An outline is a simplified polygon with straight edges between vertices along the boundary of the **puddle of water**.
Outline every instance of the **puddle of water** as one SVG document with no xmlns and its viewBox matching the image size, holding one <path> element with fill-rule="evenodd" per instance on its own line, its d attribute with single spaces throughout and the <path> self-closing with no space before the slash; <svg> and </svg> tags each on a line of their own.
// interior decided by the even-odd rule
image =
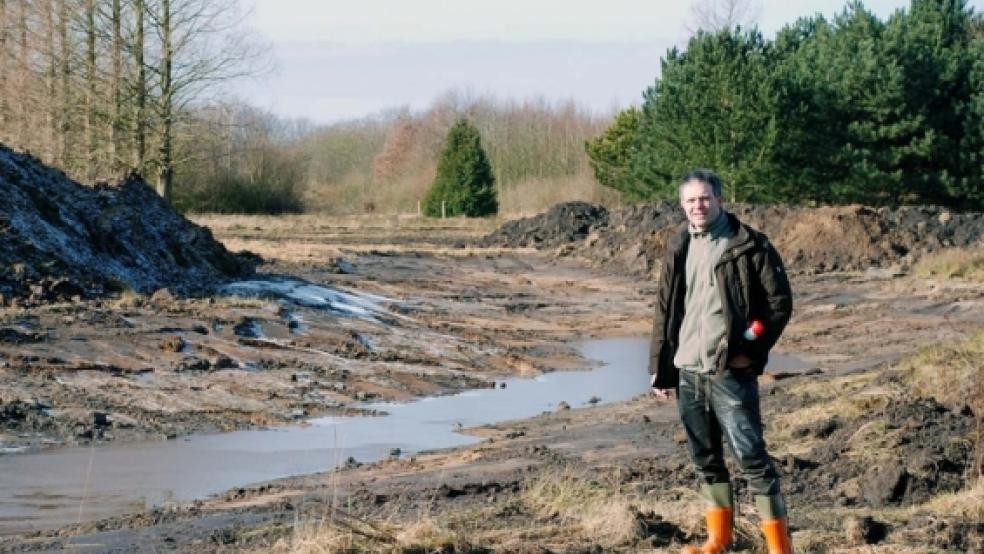
<svg viewBox="0 0 984 554">
<path fill-rule="evenodd" d="M 376 403 L 368 406 L 389 413 L 381 417 L 328 417 L 312 419 L 307 426 L 195 436 L 173 441 L 62 449 L 39 453 L 0 456 L 0 535 L 99 519 L 157 505 L 200 498 L 239 486 L 294 475 L 314 473 L 341 466 L 350 456 L 363 463 L 386 458 L 395 447 L 407 454 L 474 443 L 479 439 L 454 432 L 460 426 L 472 426 L 528 417 L 555 409 L 562 400 L 575 408 L 586 405 L 592 397 L 601 397 L 601 404 L 627 399 L 648 390 L 648 339 L 626 338 L 589 341 L 580 346 L 583 355 L 606 364 L 596 370 L 552 372 L 532 379 L 517 378 L 505 380 L 506 388 L 470 390 L 456 395 L 426 398 L 406 404 Z M 784 361 L 775 355 L 773 362 Z"/>
<path fill-rule="evenodd" d="M 281 299 L 301 306 L 327 310 L 340 315 L 363 318 L 375 321 L 378 315 L 386 314 L 391 317 L 394 315 L 383 307 L 382 303 L 397 304 L 395 300 L 372 294 L 326 287 L 291 278 L 271 278 L 267 279 L 238 281 L 225 285 L 222 289 L 224 293 L 243 296 Z"/>
<path fill-rule="evenodd" d="M 769 355 L 769 361 L 767 367 L 768 373 L 801 373 L 811 369 L 817 368 L 816 364 L 793 355 L 785 353 L 772 351 Z"/>
</svg>

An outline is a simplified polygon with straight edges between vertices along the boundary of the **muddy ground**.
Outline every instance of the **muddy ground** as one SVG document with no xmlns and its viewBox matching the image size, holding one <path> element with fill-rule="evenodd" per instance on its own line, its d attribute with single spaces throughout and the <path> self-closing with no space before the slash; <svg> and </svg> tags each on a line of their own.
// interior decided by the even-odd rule
<svg viewBox="0 0 984 554">
<path fill-rule="evenodd" d="M 579 336 L 644 334 L 646 299 L 634 280 L 599 278 L 574 263 L 509 252 L 417 252 L 401 255 L 383 251 L 348 252 L 344 247 L 316 264 L 307 260 L 303 247 L 285 246 L 287 261 L 273 259 L 249 280 L 279 279 L 286 275 L 335 290 L 372 294 L 379 311 L 364 317 L 282 298 L 223 295 L 199 298 L 177 297 L 165 289 L 148 295 L 131 293 L 115 298 L 0 309 L 0 446 L 15 450 L 118 440 L 172 438 L 186 434 L 284 424 L 311 416 L 352 411 L 354 405 L 367 400 L 401 400 L 493 385 L 501 377 L 580 365 L 566 341 Z M 606 309 L 611 300 L 618 302 L 619 310 Z"/>
<path fill-rule="evenodd" d="M 504 376 L 583 366 L 570 344 L 579 338 L 646 335 L 653 288 L 648 281 L 528 249 L 461 247 L 492 230 L 479 224 L 430 224 L 397 219 L 326 222 L 312 219 L 201 218 L 232 251 L 247 247 L 268 260 L 260 275 L 286 275 L 384 298 L 382 319 L 362 319 L 271 299 L 181 298 L 163 293 L 5 309 L 0 349 L 5 447 L 31 448 L 284 424 L 312 415 L 347 409 L 366 398 L 403 399 L 489 385 Z M 548 413 L 533 419 L 468 430 L 486 440 L 476 446 L 391 460 L 233 490 L 220 497 L 89 524 L 2 539 L 2 550 L 159 551 L 304 550 L 311 529 L 322 546 L 342 537 L 350 549 L 424 551 L 660 551 L 698 534 L 695 489 L 673 406 L 642 396 L 624 403 Z M 797 311 L 777 349 L 814 362 L 816 372 L 763 377 L 763 407 L 773 453 L 784 473 L 795 536 L 810 551 L 976 551 L 984 531 L 975 515 L 943 514 L 924 507 L 928 499 L 965 487 L 973 467 L 975 416 L 972 409 L 908 394 L 906 376 L 892 364 L 925 346 L 968 336 L 984 326 L 984 291 L 979 283 L 923 280 L 903 273 L 861 271 L 794 274 Z M 552 479 L 571 489 L 588 483 L 632 501 L 630 534 L 598 533 L 557 506 L 545 510 L 531 491 Z M 743 551 L 759 549 L 751 513 L 740 517 Z M 842 391 L 856 391 L 849 409 L 830 414 Z M 409 539 L 399 532 L 422 526 L 432 529 Z"/>
</svg>

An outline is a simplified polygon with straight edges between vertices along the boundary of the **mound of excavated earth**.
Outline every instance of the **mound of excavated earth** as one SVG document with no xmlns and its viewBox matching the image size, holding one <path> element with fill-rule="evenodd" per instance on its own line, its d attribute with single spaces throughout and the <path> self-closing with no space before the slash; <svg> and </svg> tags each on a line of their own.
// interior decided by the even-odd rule
<svg viewBox="0 0 984 554">
<path fill-rule="evenodd" d="M 128 287 L 142 293 L 166 287 L 183 294 L 203 290 L 221 280 L 249 273 L 253 267 L 246 259 L 229 252 L 205 228 L 195 225 L 176 212 L 139 177 L 130 177 L 115 185 L 102 184 L 92 187 L 80 185 L 58 170 L 48 167 L 29 155 L 18 153 L 0 145 L 0 271 L 0 292 L 4 303 L 13 298 L 37 302 L 100 294 L 110 289 Z"/>
<path fill-rule="evenodd" d="M 857 205 L 814 208 L 801 208 L 786 206 L 759 206 L 736 204 L 725 208 L 768 235 L 784 258 L 790 269 L 811 272 L 839 270 L 862 270 L 871 267 L 907 266 L 925 254 L 947 246 L 970 247 L 981 243 L 984 232 L 984 213 L 956 213 L 937 207 L 871 208 Z M 559 256 L 574 256 L 592 261 L 595 265 L 646 276 L 654 272 L 671 236 L 678 232 L 686 220 L 682 209 L 675 203 L 644 204 L 611 211 L 581 201 L 559 205 L 540 215 L 507 223 L 481 241 L 482 246 L 529 246 L 555 249 Z"/>
<path fill-rule="evenodd" d="M 584 239 L 592 228 L 605 225 L 608 218 L 608 212 L 604 207 L 583 202 L 570 202 L 556 205 L 545 213 L 533 217 L 515 220 L 506 223 L 499 229 L 482 239 L 479 243 L 484 246 L 527 247 L 548 248 Z"/>
</svg>

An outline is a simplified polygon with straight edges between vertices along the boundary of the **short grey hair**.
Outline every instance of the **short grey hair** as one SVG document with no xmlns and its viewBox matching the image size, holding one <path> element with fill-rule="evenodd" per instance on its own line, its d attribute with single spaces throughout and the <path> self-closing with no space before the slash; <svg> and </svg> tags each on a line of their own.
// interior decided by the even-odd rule
<svg viewBox="0 0 984 554">
<path fill-rule="evenodd" d="M 684 175 L 680 182 L 678 189 L 678 193 L 682 193 L 682 187 L 691 181 L 698 181 L 711 186 L 713 193 L 717 198 L 723 196 L 723 184 L 721 178 L 712 171 L 707 169 L 699 168 L 690 171 Z"/>
</svg>

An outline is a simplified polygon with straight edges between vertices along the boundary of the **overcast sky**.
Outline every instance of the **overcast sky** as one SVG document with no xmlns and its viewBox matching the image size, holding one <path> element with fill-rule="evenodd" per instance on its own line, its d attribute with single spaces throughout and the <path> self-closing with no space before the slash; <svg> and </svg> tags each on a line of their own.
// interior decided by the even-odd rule
<svg viewBox="0 0 984 554">
<path fill-rule="evenodd" d="M 693 24 L 688 1 L 675 0 L 243 0 L 254 7 L 246 23 L 271 45 L 276 71 L 262 78 L 242 85 L 236 91 L 244 100 L 283 116 L 307 118 L 322 124 L 376 114 L 383 110 L 407 106 L 414 110 L 424 109 L 442 93 L 452 90 L 516 99 L 543 97 L 554 102 L 572 99 L 601 114 L 639 102 L 642 91 L 654 82 L 661 58 L 670 46 L 684 46 Z M 782 25 L 817 12 L 829 16 L 844 9 L 846 0 L 759 0 L 758 26 L 770 39 Z M 883 19 L 910 3 L 906 0 L 866 0 L 863 4 Z M 972 0 L 968 3 L 979 13 L 983 0 Z"/>
</svg>

